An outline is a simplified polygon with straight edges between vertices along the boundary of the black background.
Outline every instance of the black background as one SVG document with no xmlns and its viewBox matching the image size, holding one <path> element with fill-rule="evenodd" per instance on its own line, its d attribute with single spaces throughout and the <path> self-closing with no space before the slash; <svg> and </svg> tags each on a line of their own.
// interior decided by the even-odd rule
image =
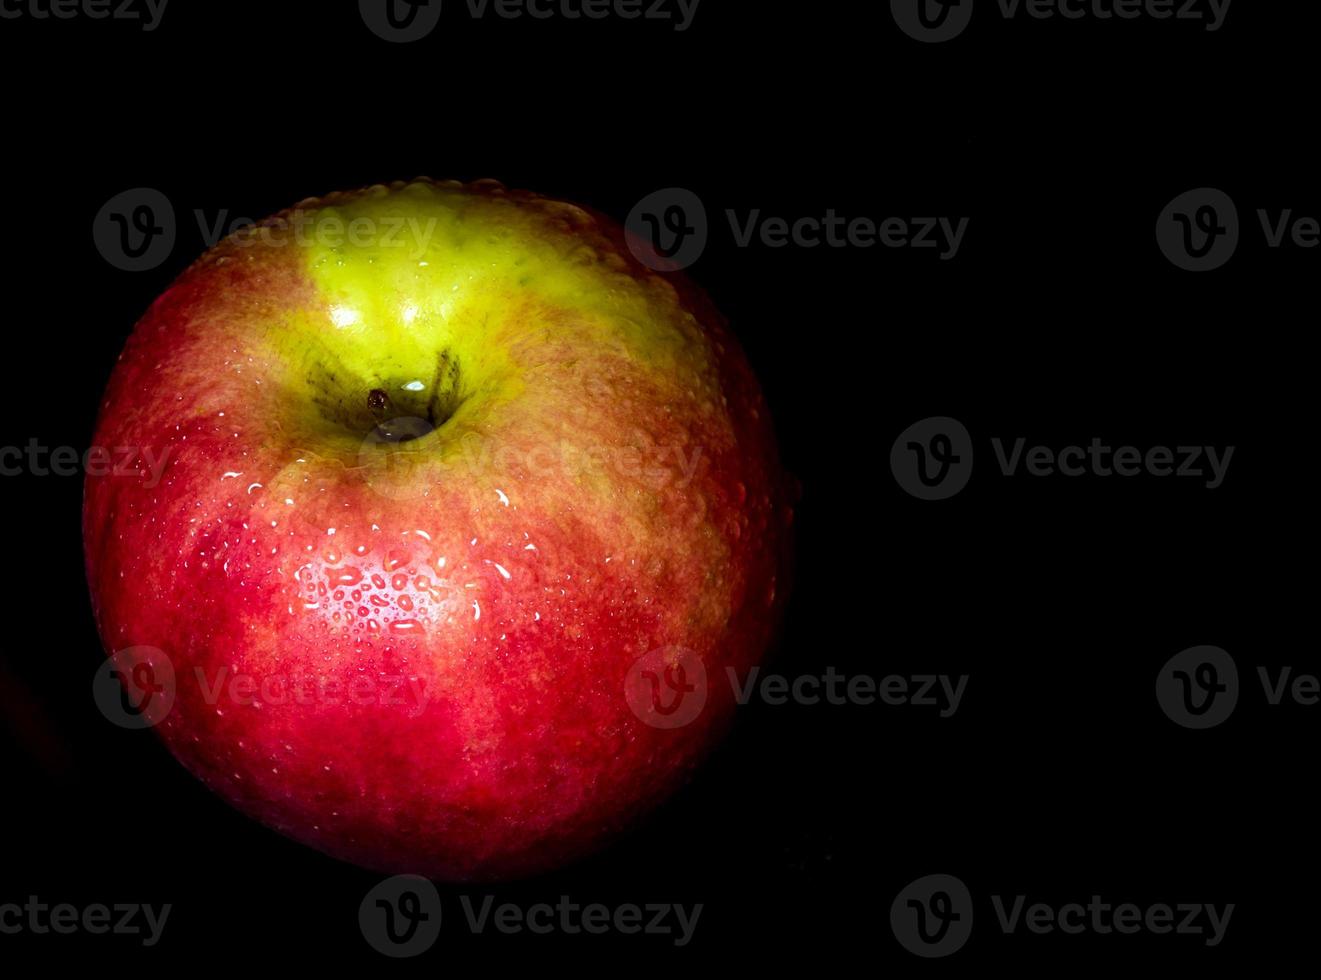
<svg viewBox="0 0 1321 980">
<path fill-rule="evenodd" d="M 467 180 L 489 176 L 624 217 L 646 193 L 675 185 L 697 192 L 712 216 L 711 244 L 690 272 L 729 317 L 767 391 L 787 465 L 802 482 L 796 584 L 772 669 L 784 673 L 971 674 L 965 703 L 951 719 L 919 706 L 747 705 L 732 735 L 687 789 L 619 845 L 558 874 L 502 887 L 441 888 L 449 914 L 440 943 L 413 968 L 436 971 L 552 965 L 617 973 L 715 963 L 785 969 L 843 964 L 944 972 L 994 964 L 1160 964 L 1226 972 L 1309 950 L 1316 906 L 1315 707 L 1264 706 L 1256 666 L 1316 672 L 1315 642 L 1297 629 L 1315 581 L 1302 499 L 1314 493 L 1312 394 L 1318 250 L 1266 248 L 1254 213 L 1258 207 L 1318 215 L 1313 23 L 1293 5 L 1237 2 L 1216 34 L 1189 23 L 1004 20 L 983 2 L 964 37 L 925 46 L 899 32 L 885 3 L 781 4 L 706 0 L 686 33 L 662 23 L 473 20 L 452 0 L 433 36 L 392 46 L 367 31 L 354 4 L 188 3 L 171 4 L 155 33 L 119 22 L 2 20 L 6 394 L 0 445 L 88 446 L 102 387 L 135 319 L 206 244 L 191 215 L 258 218 L 310 195 L 421 174 Z M 94 709 L 89 684 L 101 658 L 82 573 L 78 477 L 4 476 L 6 641 L 0 663 L 7 748 L 0 825 L 0 901 L 173 903 L 161 945 L 144 951 L 133 937 L 0 935 L 0 963 L 22 955 L 228 966 L 385 964 L 357 931 L 357 904 L 379 876 L 331 861 L 237 815 L 185 773 L 151 735 L 114 729 Z M 1237 446 L 1223 487 L 1186 480 L 1000 477 L 987 450 L 962 494 L 938 504 L 911 499 L 889 475 L 889 446 L 907 425 L 933 414 L 961 419 L 982 448 L 991 436 L 1035 442 Z M 692 944 L 676 950 L 668 937 L 469 935 L 455 907 L 459 893 L 520 901 L 704 903 Z M 1236 903 L 1223 945 L 1209 949 L 1198 936 L 1002 935 L 987 895 L 1035 900 Z M 952 262 L 920 250 L 736 247 L 724 209 L 781 216 L 969 216 L 969 234 Z M 1173 653 L 1201 643 L 1230 650 L 1244 679 L 1244 698 L 1228 723 L 1205 733 L 1179 729 L 1156 706 L 1155 673 Z M 961 877 L 978 901 L 972 941 L 949 960 L 916 960 L 890 933 L 889 903 L 909 881 L 938 871 Z M 1218 186 L 1238 202 L 1244 241 L 1228 266 L 1201 276 L 1177 270 L 1155 246 L 1155 218 L 1177 193 Z M 172 257 L 149 273 L 118 272 L 93 247 L 91 221 L 110 196 L 137 186 L 164 191 L 181 219 Z"/>
</svg>

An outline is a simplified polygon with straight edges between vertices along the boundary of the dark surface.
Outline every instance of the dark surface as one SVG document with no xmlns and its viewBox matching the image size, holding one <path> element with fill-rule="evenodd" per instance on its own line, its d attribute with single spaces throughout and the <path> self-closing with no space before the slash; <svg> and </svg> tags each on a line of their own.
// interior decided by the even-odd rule
<svg viewBox="0 0 1321 980">
<path fill-rule="evenodd" d="M 788 674 L 971 674 L 961 710 L 945 720 L 921 706 L 747 705 L 732 736 L 689 787 L 623 843 L 565 872 L 517 885 L 441 889 L 447 916 L 440 943 L 415 963 L 433 971 L 549 965 L 628 973 L 647 963 L 792 967 L 853 962 L 905 971 L 1139 963 L 1218 972 L 1310 953 L 1315 916 L 1315 707 L 1265 705 L 1255 667 L 1317 672 L 1315 642 L 1296 628 L 1314 599 L 1313 524 L 1302 499 L 1315 493 L 1312 345 L 1319 250 L 1265 247 L 1256 208 L 1318 215 L 1312 25 L 1282 5 L 1236 4 L 1218 33 L 1179 23 L 1003 20 L 985 3 L 963 38 L 922 46 L 897 31 L 886 4 L 706 4 L 683 34 L 658 24 L 473 21 L 452 1 L 432 38 L 390 46 L 366 31 L 354 4 L 317 4 L 277 22 L 265 3 L 171 5 L 154 33 L 116 22 L 0 20 L 0 76 L 6 93 L 4 251 L 8 388 L 0 444 L 87 447 L 102 387 L 136 317 L 205 244 L 192 214 L 260 217 L 312 194 L 415 175 L 499 179 L 624 217 L 643 195 L 674 185 L 697 192 L 712 216 L 711 244 L 691 272 L 729 317 L 766 389 L 788 465 L 802 481 L 796 587 L 772 670 Z M 149 734 L 117 730 L 96 713 L 89 682 L 101 659 L 81 567 L 79 477 L 3 476 L 9 637 L 0 656 L 6 747 L 0 901 L 173 903 L 161 945 L 142 952 L 134 937 L 0 935 L 0 952 L 187 965 L 382 964 L 357 929 L 357 905 L 379 876 L 335 863 L 240 817 L 188 776 Z M 1192 480 L 1000 477 L 986 440 L 1021 436 L 1032 442 L 1237 446 L 1223 487 Z M 1236 903 L 1223 944 L 1209 949 L 1198 936 L 1002 935 L 987 895 L 1037 900 Z M 470 935 L 456 907 L 460 893 L 521 902 L 704 903 L 692 944 L 676 950 L 669 936 Z M 951 262 L 916 250 L 736 247 L 724 209 L 784 216 L 970 216 L 964 248 Z M 936 414 L 959 418 L 978 440 L 978 466 L 962 494 L 935 504 L 908 497 L 889 473 L 890 446 L 906 425 Z M 1155 246 L 1155 218 L 1176 194 L 1209 184 L 1234 197 L 1245 229 L 1238 254 L 1222 269 L 1198 276 L 1176 269 Z M 916 960 L 894 940 L 889 904 L 909 881 L 936 872 L 959 876 L 975 894 L 976 922 L 969 945 L 947 960 Z M 1235 715 L 1212 731 L 1185 731 L 1162 714 L 1154 695 L 1157 670 L 1176 652 L 1204 643 L 1233 653 L 1245 688 Z M 135 186 L 162 190 L 180 215 L 179 242 L 164 265 L 135 275 L 113 269 L 93 247 L 91 221 L 110 197 Z"/>
</svg>

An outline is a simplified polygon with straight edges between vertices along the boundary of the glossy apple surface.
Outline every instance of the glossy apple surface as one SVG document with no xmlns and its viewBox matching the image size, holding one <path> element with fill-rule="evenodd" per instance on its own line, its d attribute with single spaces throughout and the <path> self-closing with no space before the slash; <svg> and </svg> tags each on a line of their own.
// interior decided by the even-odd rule
<svg viewBox="0 0 1321 980">
<path fill-rule="evenodd" d="M 652 272 L 634 258 L 618 225 L 575 206 L 483 182 L 467 185 L 419 180 L 310 200 L 220 244 L 187 270 L 140 320 L 111 377 L 93 442 L 146 462 L 138 473 L 88 476 L 83 517 L 87 567 L 99 629 L 108 652 L 143 648 L 173 672 L 172 703 L 156 729 L 182 763 L 221 796 L 256 819 L 324 852 L 370 868 L 458 879 L 519 876 L 557 866 L 598 846 L 675 788 L 715 740 L 733 712 L 729 668 L 741 680 L 765 651 L 783 598 L 788 509 L 767 409 L 745 359 L 709 302 L 683 278 Z"/>
</svg>

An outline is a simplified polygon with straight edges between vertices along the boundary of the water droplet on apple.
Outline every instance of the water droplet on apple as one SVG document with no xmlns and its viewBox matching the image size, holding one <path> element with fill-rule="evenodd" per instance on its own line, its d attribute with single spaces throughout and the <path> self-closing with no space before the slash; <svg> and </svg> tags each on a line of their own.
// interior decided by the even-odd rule
<svg viewBox="0 0 1321 980">
<path fill-rule="evenodd" d="M 358 568 L 350 566 L 343 569 L 329 571 L 328 576 L 330 581 L 335 584 L 347 586 L 358 584 L 362 579 L 362 573 Z"/>
</svg>

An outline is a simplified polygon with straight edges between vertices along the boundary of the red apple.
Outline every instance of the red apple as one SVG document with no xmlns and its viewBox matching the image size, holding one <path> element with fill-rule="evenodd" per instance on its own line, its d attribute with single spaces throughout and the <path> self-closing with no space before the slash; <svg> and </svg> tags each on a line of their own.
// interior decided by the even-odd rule
<svg viewBox="0 0 1321 980">
<path fill-rule="evenodd" d="M 173 672 L 175 690 L 156 729 L 184 765 L 242 812 L 328 854 L 375 869 L 457 879 L 518 876 L 557 866 L 599 845 L 676 787 L 718 736 L 734 709 L 730 685 L 762 657 L 783 600 L 788 508 L 768 413 L 747 362 L 707 298 L 680 277 L 654 273 L 634 259 L 620 226 L 576 206 L 482 182 L 470 185 L 416 180 L 313 199 L 227 239 L 196 262 L 148 309 L 116 365 L 103 404 L 94 443 L 164 462 L 137 475 L 88 477 L 83 525 L 91 593 L 104 645 Z"/>
</svg>

